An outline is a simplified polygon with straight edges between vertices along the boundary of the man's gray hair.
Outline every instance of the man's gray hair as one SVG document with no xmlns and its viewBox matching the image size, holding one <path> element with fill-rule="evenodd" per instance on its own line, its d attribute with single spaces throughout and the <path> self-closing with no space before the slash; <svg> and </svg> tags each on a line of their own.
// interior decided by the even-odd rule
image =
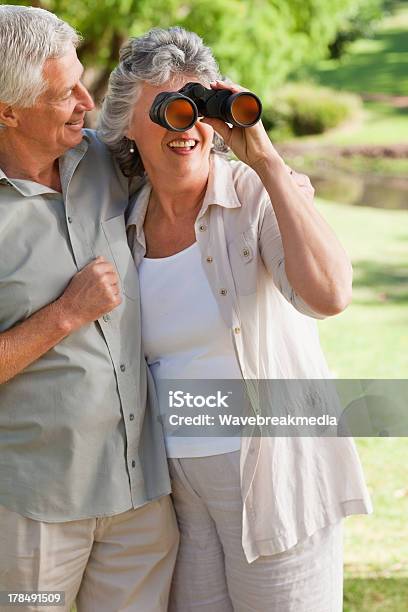
<svg viewBox="0 0 408 612">
<path fill-rule="evenodd" d="M 37 99 L 46 88 L 46 83 L 43 77 L 43 67 L 46 60 L 63 56 L 69 51 L 70 45 L 76 47 L 80 41 L 80 35 L 69 25 L 50 12 L 42 9 L 24 6 L 0 5 L 0 101 L 11 106 L 16 106 L 28 108 L 34 105 Z"/>
<path fill-rule="evenodd" d="M 131 142 L 125 135 L 131 122 L 134 105 L 138 98 L 143 82 L 158 86 L 179 75 L 186 75 L 198 78 L 207 87 L 210 82 L 221 78 L 217 63 L 209 47 L 205 46 L 202 40 L 197 34 L 187 31 L 180 27 L 172 27 L 168 29 L 154 28 L 142 36 L 130 39 L 121 49 L 119 64 L 110 75 L 108 91 L 104 100 L 99 120 L 98 132 L 100 137 L 108 146 L 118 161 L 123 172 L 128 176 L 141 175 L 144 170 L 140 156 L 136 148 L 134 153 L 130 153 Z M 225 152 L 226 148 L 221 138 L 215 135 L 213 151 L 218 152 Z"/>
</svg>

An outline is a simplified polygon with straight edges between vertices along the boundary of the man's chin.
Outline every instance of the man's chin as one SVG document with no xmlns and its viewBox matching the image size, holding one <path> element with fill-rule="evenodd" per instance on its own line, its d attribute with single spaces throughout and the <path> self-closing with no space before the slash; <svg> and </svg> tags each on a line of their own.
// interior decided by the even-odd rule
<svg viewBox="0 0 408 612">
<path fill-rule="evenodd" d="M 83 128 L 79 129 L 81 130 L 72 130 L 66 131 L 65 138 L 64 137 L 65 142 L 69 148 L 70 148 L 77 145 L 82 141 L 83 137 Z"/>
</svg>

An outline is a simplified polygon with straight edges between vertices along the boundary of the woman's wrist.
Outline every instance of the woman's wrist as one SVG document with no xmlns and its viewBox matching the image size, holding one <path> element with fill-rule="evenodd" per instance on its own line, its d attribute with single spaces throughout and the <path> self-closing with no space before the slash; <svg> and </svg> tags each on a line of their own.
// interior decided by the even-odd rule
<svg viewBox="0 0 408 612">
<path fill-rule="evenodd" d="M 280 172 L 283 176 L 287 172 L 285 163 L 283 159 L 275 152 L 259 159 L 251 165 L 252 169 L 257 173 L 263 183 L 272 176 L 276 176 L 280 174 Z"/>
</svg>

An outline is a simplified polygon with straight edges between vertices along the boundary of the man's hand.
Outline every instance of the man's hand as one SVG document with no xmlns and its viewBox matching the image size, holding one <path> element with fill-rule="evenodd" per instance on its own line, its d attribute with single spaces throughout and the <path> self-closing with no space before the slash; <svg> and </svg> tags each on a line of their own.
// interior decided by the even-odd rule
<svg viewBox="0 0 408 612">
<path fill-rule="evenodd" d="M 113 265 L 102 257 L 98 257 L 74 276 L 58 301 L 64 315 L 71 330 L 74 331 L 84 325 L 92 322 L 116 308 L 122 301 L 117 273 Z"/>
<path fill-rule="evenodd" d="M 25 320 L 4 332 L 0 333 L 0 353 L 2 357 L 0 364 L 0 384 L 8 381 L 70 334 L 84 325 L 91 323 L 116 307 L 121 303 L 122 299 L 120 295 L 119 280 L 113 265 L 102 257 L 98 257 L 86 266 L 73 277 L 62 295 L 55 301 L 35 313 Z"/>
</svg>

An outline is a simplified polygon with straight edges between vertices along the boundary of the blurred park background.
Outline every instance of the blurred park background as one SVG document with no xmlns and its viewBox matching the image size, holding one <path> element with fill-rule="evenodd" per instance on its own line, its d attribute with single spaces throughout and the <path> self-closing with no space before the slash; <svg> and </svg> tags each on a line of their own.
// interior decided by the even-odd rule
<svg viewBox="0 0 408 612">
<path fill-rule="evenodd" d="M 225 75 L 261 95 L 264 105 L 263 121 L 277 150 L 294 169 L 308 173 L 316 189 L 318 207 L 340 236 L 354 263 L 354 297 L 352 305 L 341 315 L 319 323 L 321 337 L 332 371 L 341 378 L 408 378 L 408 271 L 408 2 L 393 0 L 47 0 L 37 2 L 6 2 L 48 8 L 76 27 L 84 37 L 78 53 L 86 68 L 84 80 L 98 103 L 103 98 L 109 73 L 118 58 L 120 47 L 129 35 L 138 35 L 155 26 L 181 25 L 198 33 L 212 48 Z M 357 441 L 374 501 L 375 513 L 372 517 L 354 517 L 347 520 L 345 560 L 345 612 L 406 612 L 408 608 L 408 444 L 404 438 L 365 438 Z"/>
</svg>

